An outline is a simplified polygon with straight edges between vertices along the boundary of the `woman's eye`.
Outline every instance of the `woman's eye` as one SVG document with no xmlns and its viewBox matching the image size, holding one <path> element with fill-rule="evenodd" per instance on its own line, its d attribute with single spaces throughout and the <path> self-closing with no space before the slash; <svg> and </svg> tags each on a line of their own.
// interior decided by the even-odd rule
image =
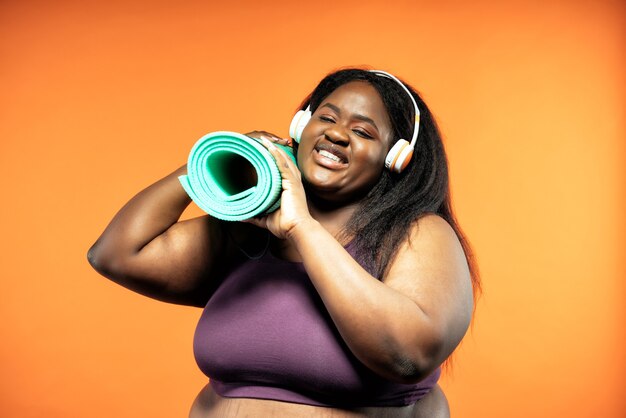
<svg viewBox="0 0 626 418">
<path fill-rule="evenodd" d="M 354 129 L 353 132 L 355 132 L 357 135 L 367 139 L 372 139 L 374 138 L 365 131 L 358 129 Z"/>
<path fill-rule="evenodd" d="M 323 115 L 319 117 L 321 121 L 333 123 L 334 121 L 334 119 L 333 118 L 328 116 Z"/>
</svg>

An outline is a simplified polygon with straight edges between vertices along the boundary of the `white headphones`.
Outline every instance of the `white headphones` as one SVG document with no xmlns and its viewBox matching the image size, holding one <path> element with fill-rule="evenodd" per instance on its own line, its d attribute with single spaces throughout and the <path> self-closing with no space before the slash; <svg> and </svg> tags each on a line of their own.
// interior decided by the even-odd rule
<svg viewBox="0 0 626 418">
<path fill-rule="evenodd" d="M 405 85 L 398 79 L 394 76 L 386 72 L 378 70 L 369 70 L 374 74 L 391 79 L 398 83 L 406 92 L 414 105 L 415 113 L 415 123 L 412 138 L 410 143 L 404 139 L 399 139 L 394 145 L 388 153 L 385 159 L 385 167 L 393 172 L 400 173 L 406 168 L 412 156 L 414 150 L 414 146 L 417 139 L 419 130 L 420 112 L 416 102 L 413 96 Z M 289 132 L 290 137 L 299 143 L 303 130 L 310 120 L 312 116 L 310 105 L 304 110 L 299 110 L 293 118 L 290 125 Z"/>
</svg>

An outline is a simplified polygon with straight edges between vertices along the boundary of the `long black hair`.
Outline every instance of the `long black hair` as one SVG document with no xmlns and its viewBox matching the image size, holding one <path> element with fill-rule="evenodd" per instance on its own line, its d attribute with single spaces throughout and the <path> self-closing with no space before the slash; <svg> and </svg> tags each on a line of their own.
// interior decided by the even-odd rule
<svg viewBox="0 0 626 418">
<path fill-rule="evenodd" d="M 401 243 L 406 240 L 413 224 L 426 214 L 437 214 L 448 222 L 459 238 L 469 265 L 475 297 L 480 291 L 480 281 L 478 271 L 471 248 L 454 215 L 451 203 L 447 157 L 439 130 L 432 114 L 417 92 L 407 84 L 403 82 L 414 98 L 420 111 L 420 127 L 412 158 L 407 167 L 399 174 L 384 169 L 378 182 L 361 202 L 346 225 L 345 233 L 353 238 L 357 253 L 373 255 L 374 264 L 372 269 L 375 276 L 381 278 L 389 267 Z M 372 85 L 380 95 L 389 115 L 396 140 L 402 138 L 410 141 L 414 129 L 415 113 L 414 107 L 405 90 L 394 80 L 361 68 L 347 68 L 331 73 L 325 77 L 299 107 L 304 110 L 308 105 L 313 113 L 324 99 L 340 86 L 353 81 L 364 81 Z"/>
</svg>

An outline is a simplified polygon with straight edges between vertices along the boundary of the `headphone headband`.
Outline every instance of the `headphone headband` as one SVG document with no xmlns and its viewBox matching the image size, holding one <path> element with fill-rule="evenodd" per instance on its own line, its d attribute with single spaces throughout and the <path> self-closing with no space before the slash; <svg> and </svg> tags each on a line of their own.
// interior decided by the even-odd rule
<svg viewBox="0 0 626 418">
<path fill-rule="evenodd" d="M 414 147 L 416 141 L 418 136 L 419 128 L 420 115 L 420 111 L 414 98 L 409 89 L 405 86 L 403 82 L 396 77 L 389 73 L 381 70 L 370 70 L 368 71 L 380 76 L 388 78 L 394 81 L 401 86 L 403 90 L 407 93 L 414 107 L 415 115 L 415 120 L 413 134 L 410 143 L 411 147 Z"/>
</svg>

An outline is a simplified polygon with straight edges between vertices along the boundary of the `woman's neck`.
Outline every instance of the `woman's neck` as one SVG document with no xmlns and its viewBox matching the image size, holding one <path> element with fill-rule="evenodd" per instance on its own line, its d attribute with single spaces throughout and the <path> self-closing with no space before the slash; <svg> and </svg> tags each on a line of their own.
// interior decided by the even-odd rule
<svg viewBox="0 0 626 418">
<path fill-rule="evenodd" d="M 330 204 L 309 199 L 308 202 L 308 207 L 312 217 L 325 227 L 331 234 L 341 241 L 341 237 L 345 231 L 345 228 L 349 220 L 357 207 L 357 204 L 340 205 Z M 345 239 L 349 237 L 342 237 Z"/>
<path fill-rule="evenodd" d="M 357 204 L 340 205 L 316 202 L 310 199 L 307 202 L 310 214 L 317 221 L 344 246 L 354 238 L 346 234 L 345 228 L 349 219 L 357 208 Z M 280 240 L 274 238 L 271 242 L 270 247 L 272 254 L 277 257 L 285 260 L 299 262 L 303 261 L 293 245 L 286 240 Z"/>
</svg>

